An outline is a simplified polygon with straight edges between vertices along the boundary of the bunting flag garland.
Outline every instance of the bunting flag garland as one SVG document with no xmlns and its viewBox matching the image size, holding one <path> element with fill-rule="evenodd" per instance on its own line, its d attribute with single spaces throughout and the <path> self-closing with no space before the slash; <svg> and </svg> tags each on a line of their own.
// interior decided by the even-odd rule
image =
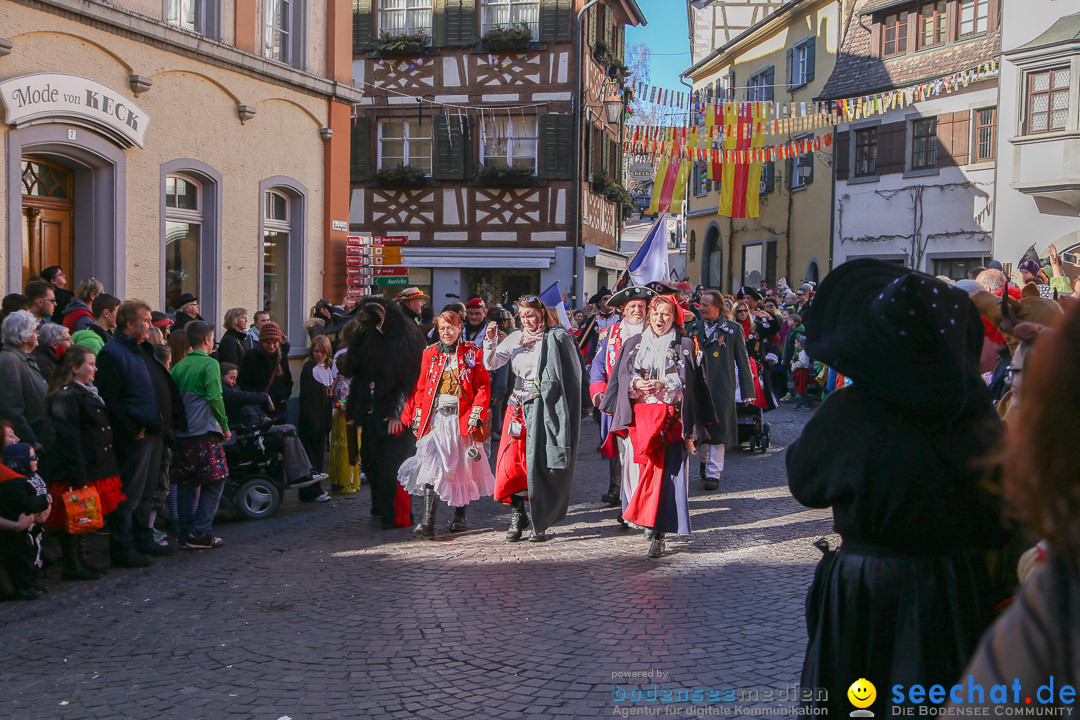
<svg viewBox="0 0 1080 720">
<path fill-rule="evenodd" d="M 628 142 L 624 147 L 626 154 L 639 158 L 644 162 L 670 160 L 677 156 L 681 159 L 704 162 L 708 167 L 708 179 L 715 181 L 722 180 L 722 169 L 724 165 L 758 163 L 782 160 L 831 147 L 833 140 L 832 132 L 817 136 L 775 145 L 762 146 L 763 136 L 751 137 L 747 135 L 740 141 L 734 134 L 729 141 L 734 145 L 716 149 L 694 149 L 689 144 L 677 145 L 661 139 L 658 146 L 664 150 L 650 153 L 639 152 L 632 149 Z M 739 147 L 738 142 L 748 142 L 747 147 Z"/>
</svg>

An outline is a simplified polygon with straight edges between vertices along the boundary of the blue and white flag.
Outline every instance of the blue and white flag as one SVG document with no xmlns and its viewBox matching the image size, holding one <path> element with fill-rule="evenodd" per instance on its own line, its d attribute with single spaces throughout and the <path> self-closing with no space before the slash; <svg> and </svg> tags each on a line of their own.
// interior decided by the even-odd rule
<svg viewBox="0 0 1080 720">
<path fill-rule="evenodd" d="M 669 277 L 667 238 L 667 214 L 661 214 L 650 229 L 645 238 L 627 264 L 632 286 L 643 286 L 656 281 L 667 282 Z"/>
<path fill-rule="evenodd" d="M 570 325 L 570 321 L 566 311 L 561 289 L 558 280 L 540 293 L 538 297 L 548 308 L 554 309 L 557 313 L 563 326 L 569 329 Z"/>
</svg>

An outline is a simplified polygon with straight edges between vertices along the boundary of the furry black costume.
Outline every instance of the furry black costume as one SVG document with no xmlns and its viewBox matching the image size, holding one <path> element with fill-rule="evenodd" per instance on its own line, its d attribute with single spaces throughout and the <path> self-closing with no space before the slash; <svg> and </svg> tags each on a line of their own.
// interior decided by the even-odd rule
<svg viewBox="0 0 1080 720">
<path fill-rule="evenodd" d="M 353 380 L 346 408 L 346 417 L 361 428 L 361 446 L 362 466 L 372 487 L 372 513 L 380 515 L 383 529 L 411 525 L 407 509 L 395 519 L 394 499 L 398 488 L 397 475 L 400 464 L 415 452 L 415 437 L 406 429 L 395 435 L 389 431 L 390 420 L 397 421 L 418 380 L 425 341 L 417 327 L 406 315 L 398 303 L 377 296 L 363 300 L 354 312 L 361 325 L 338 369 Z"/>
</svg>

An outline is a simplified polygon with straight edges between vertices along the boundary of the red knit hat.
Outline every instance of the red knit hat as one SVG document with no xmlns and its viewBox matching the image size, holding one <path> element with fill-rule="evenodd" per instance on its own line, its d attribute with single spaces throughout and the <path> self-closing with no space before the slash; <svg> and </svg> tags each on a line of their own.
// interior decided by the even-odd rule
<svg viewBox="0 0 1080 720">
<path fill-rule="evenodd" d="M 281 342 L 283 339 L 283 335 L 279 326 L 275 323 L 271 321 L 264 324 L 259 331 L 259 338 L 260 342 L 265 340 Z"/>
</svg>

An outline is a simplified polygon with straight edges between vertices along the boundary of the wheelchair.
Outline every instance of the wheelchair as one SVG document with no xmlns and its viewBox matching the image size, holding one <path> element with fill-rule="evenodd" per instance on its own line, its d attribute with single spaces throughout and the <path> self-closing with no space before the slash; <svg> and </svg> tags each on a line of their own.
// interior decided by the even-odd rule
<svg viewBox="0 0 1080 720">
<path fill-rule="evenodd" d="M 319 482 L 324 477 L 320 474 L 312 474 L 293 483 L 288 481 L 284 460 L 284 438 L 290 434 L 295 436 L 295 428 L 288 433 L 272 433 L 273 421 L 267 418 L 254 425 L 241 425 L 233 428 L 233 437 L 224 446 L 229 473 L 222 497 L 222 505 L 249 520 L 258 520 L 272 517 L 278 511 L 284 491 L 300 489 Z"/>
</svg>

